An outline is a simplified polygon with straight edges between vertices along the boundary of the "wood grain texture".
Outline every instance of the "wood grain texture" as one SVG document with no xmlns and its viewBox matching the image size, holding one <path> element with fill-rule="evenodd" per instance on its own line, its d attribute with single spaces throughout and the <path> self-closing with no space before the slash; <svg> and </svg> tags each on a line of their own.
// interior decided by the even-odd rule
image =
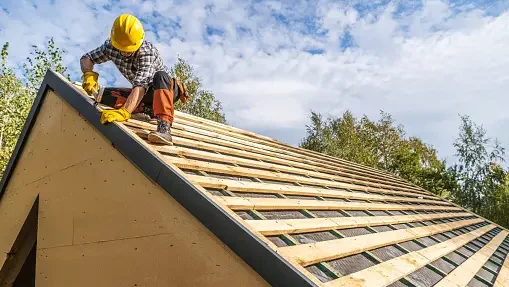
<svg viewBox="0 0 509 287">
<path fill-rule="evenodd" d="M 176 123 L 175 122 L 171 133 L 177 136 L 197 140 L 201 140 L 209 143 L 222 145 L 248 151 L 259 153 L 278 158 L 286 159 L 305 164 L 326 168 L 336 173 L 341 172 L 347 172 L 351 175 L 352 171 L 347 171 L 336 166 L 329 166 L 330 161 L 322 162 L 316 162 L 314 158 L 302 159 L 294 155 L 286 153 L 283 150 L 267 149 L 262 145 L 253 145 L 248 141 L 239 140 L 223 135 L 197 128 Z M 155 125 L 135 120 L 130 120 L 124 124 L 126 125 L 151 130 L 155 130 Z M 404 190 L 421 194 L 431 194 L 428 192 L 397 183 L 392 183 L 393 188 Z M 370 172 L 363 170 L 362 174 L 366 174 Z"/>
<path fill-rule="evenodd" d="M 239 181 L 218 178 L 206 176 L 190 175 L 186 175 L 191 181 L 206 188 L 212 188 L 238 192 L 261 193 L 279 193 L 287 195 L 318 196 L 336 198 L 341 198 L 365 200 L 385 201 L 394 202 L 412 202 L 452 206 L 450 202 L 428 199 L 423 199 L 411 197 L 396 196 L 401 192 L 393 191 L 384 191 L 385 194 L 380 194 L 374 193 L 368 194 L 361 192 L 351 192 L 344 190 L 337 190 L 314 187 L 294 186 L 266 183 Z"/>
<path fill-rule="evenodd" d="M 367 180 L 362 180 L 350 177 L 330 174 L 331 170 L 317 168 L 322 172 L 314 171 L 317 167 L 305 164 L 298 164 L 298 162 L 257 154 L 236 149 L 203 143 L 195 140 L 178 137 L 175 136 L 174 143 L 185 147 L 175 146 L 158 146 L 157 150 L 164 153 L 178 155 L 200 158 L 228 163 L 236 163 L 242 165 L 292 173 L 323 179 L 339 181 L 347 183 L 364 185 L 379 188 L 392 189 L 406 191 L 410 190 L 389 184 L 377 183 Z M 195 147 L 208 149 L 212 152 L 196 150 Z M 216 153 L 221 152 L 225 153 L 224 155 Z"/>
<path fill-rule="evenodd" d="M 234 166 L 223 164 L 214 163 L 175 157 L 162 156 L 164 160 L 173 164 L 182 169 L 186 169 L 224 174 L 248 177 L 256 177 L 262 179 L 276 180 L 291 183 L 298 183 L 327 186 L 355 190 L 361 190 L 377 192 L 383 192 L 386 190 L 379 188 L 365 187 L 357 185 L 349 184 L 333 181 L 306 177 L 302 176 L 253 168 L 241 167 Z M 418 198 L 437 199 L 433 196 L 423 195 L 407 192 L 399 192 L 399 194 Z"/>
<path fill-rule="evenodd" d="M 415 189 L 425 191 L 425 190 L 410 183 L 387 172 L 368 167 L 349 161 L 324 155 L 324 154 L 309 150 L 297 148 L 287 144 L 279 142 L 271 138 L 263 136 L 237 128 L 201 118 L 188 114 L 176 111 L 176 121 L 185 120 L 185 124 L 196 123 L 202 124 L 202 127 L 210 127 L 215 128 L 211 131 L 221 131 L 234 132 L 230 134 L 236 137 L 241 136 L 249 141 L 255 141 L 265 145 L 272 146 L 284 150 L 290 150 L 295 152 L 298 154 L 304 154 L 308 158 L 314 158 L 319 157 L 328 162 L 332 161 L 338 163 L 339 167 L 343 167 L 362 174 L 369 174 L 371 179 L 373 178 L 388 181 Z"/>
<path fill-rule="evenodd" d="M 458 211 L 463 209 L 455 207 L 441 206 L 419 205 L 380 204 L 378 203 L 351 202 L 326 201 L 318 200 L 308 200 L 286 199 L 262 198 L 220 197 L 222 196 L 214 196 L 215 200 L 224 204 L 233 210 L 296 210 L 305 209 L 328 210 L 427 210 L 442 211 L 440 210 Z"/>
<path fill-rule="evenodd" d="M 507 236 L 509 232 L 503 230 L 498 234 L 488 243 L 455 269 L 439 282 L 434 287 L 447 287 L 451 286 L 458 287 L 465 287 L 472 279 L 479 270 L 487 261 L 492 255 Z"/>
<path fill-rule="evenodd" d="M 505 260 L 504 260 L 501 268 L 496 279 L 495 284 L 494 282 L 494 287 L 502 287 L 509 286 L 509 256 L 506 256 Z"/>
<path fill-rule="evenodd" d="M 482 222 L 482 219 L 471 219 L 453 222 L 413 228 L 395 230 L 379 233 L 375 233 L 357 236 L 325 241 L 309 244 L 301 244 L 287 247 L 279 248 L 279 252 L 287 257 L 292 258 L 304 266 L 311 265 L 320 262 L 333 260 L 381 247 L 415 239 L 467 226 Z"/>
<path fill-rule="evenodd" d="M 443 214 L 433 214 L 390 216 L 376 216 L 354 217 L 316 218 L 277 220 L 246 220 L 246 223 L 259 232 L 267 236 L 283 234 L 293 234 L 341 229 L 383 225 L 396 224 L 451 218 L 471 216 L 471 213 L 445 213 Z"/>
<path fill-rule="evenodd" d="M 387 286 L 399 280 L 405 276 L 461 247 L 470 241 L 475 239 L 483 235 L 497 226 L 490 224 L 467 233 L 448 240 L 420 250 L 411 252 L 406 254 L 381 263 L 374 266 L 328 282 L 323 286 L 327 287 L 378 287 Z"/>
</svg>

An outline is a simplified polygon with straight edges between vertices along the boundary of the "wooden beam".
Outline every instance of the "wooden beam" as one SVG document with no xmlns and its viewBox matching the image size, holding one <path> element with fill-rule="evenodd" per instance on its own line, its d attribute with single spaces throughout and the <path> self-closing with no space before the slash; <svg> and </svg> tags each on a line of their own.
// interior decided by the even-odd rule
<svg viewBox="0 0 509 287">
<path fill-rule="evenodd" d="M 301 156 L 305 153 L 304 157 L 314 159 L 318 157 L 323 159 L 327 164 L 332 161 L 338 163 L 340 167 L 346 166 L 353 169 L 352 173 L 357 173 L 360 175 L 368 173 L 374 173 L 372 177 L 376 178 L 381 177 L 382 180 L 391 181 L 397 184 L 401 184 L 417 190 L 427 191 L 384 171 L 365 166 L 338 158 L 333 157 L 309 150 L 294 147 L 277 141 L 271 138 L 219 123 L 194 116 L 190 114 L 175 111 L 175 117 L 174 128 L 181 124 L 184 126 L 194 127 L 203 130 L 207 130 L 216 133 L 224 133 L 241 139 L 245 139 L 249 142 L 255 141 L 267 146 L 272 146 L 280 149 L 280 151 L 295 151 L 297 155 Z M 131 119 L 122 124 L 151 130 L 155 130 L 155 125 L 137 120 Z M 110 107 L 99 104 L 104 109 L 112 109 Z M 74 88 L 82 90 L 79 86 L 74 85 Z M 92 100 L 88 96 L 87 100 Z"/>
<path fill-rule="evenodd" d="M 306 160 L 304 160 L 291 154 L 284 153 L 280 150 L 266 149 L 266 146 L 256 145 L 252 145 L 247 141 L 233 140 L 229 137 L 204 130 L 183 125 L 175 123 L 173 127 L 172 134 L 179 136 L 201 140 L 216 144 L 220 144 L 245 150 L 256 152 L 275 157 L 283 158 L 298 162 L 319 166 L 331 169 L 336 171 L 341 170 L 346 171 L 351 174 L 352 172 L 336 166 L 327 165 L 327 162 L 323 163 L 314 161 L 313 158 Z M 135 120 L 130 120 L 124 123 L 126 125 L 151 130 L 155 130 L 155 126 L 148 123 Z M 429 192 L 424 192 L 411 186 L 403 185 L 401 187 L 408 191 L 425 194 L 429 194 Z M 397 182 L 392 185 L 399 185 Z M 363 174 L 367 173 L 364 169 Z"/>
<path fill-rule="evenodd" d="M 509 256 L 506 255 L 506 257 L 502 265 L 495 282 L 493 286 L 494 287 L 504 287 L 509 286 Z"/>
<path fill-rule="evenodd" d="M 443 201 L 424 199 L 396 196 L 382 195 L 373 193 L 369 194 L 358 192 L 351 192 L 340 190 L 321 188 L 316 188 L 301 186 L 295 186 L 243 181 L 239 181 L 219 178 L 195 175 L 186 175 L 187 178 L 194 183 L 206 188 L 210 188 L 221 189 L 238 192 L 259 193 L 279 193 L 287 195 L 314 196 L 319 196 L 335 198 L 355 199 L 362 200 L 390 201 L 397 202 L 410 202 L 423 203 L 452 206 L 449 202 Z M 388 191 L 387 194 L 392 194 L 399 195 L 399 192 Z"/>
<path fill-rule="evenodd" d="M 387 286 L 414 272 L 432 262 L 448 254 L 497 227 L 495 224 L 490 224 L 472 231 L 426 248 L 408 253 L 403 255 L 343 277 L 327 282 L 322 286 L 329 287 L 378 287 Z"/>
<path fill-rule="evenodd" d="M 175 157 L 165 156 L 163 154 L 162 158 L 166 161 L 175 165 L 183 169 L 199 170 L 207 172 L 220 173 L 236 176 L 255 177 L 266 179 L 282 181 L 292 183 L 296 182 L 314 185 L 328 186 L 354 190 L 359 190 L 371 192 L 383 192 L 388 190 L 378 188 L 374 188 L 338 182 L 312 178 L 296 175 L 289 174 L 257 169 L 252 168 L 238 167 L 223 164 L 213 163 L 196 160 L 192 160 Z M 401 192 L 398 194 L 403 195 L 411 196 L 415 198 L 421 197 L 431 199 L 435 199 L 437 197 L 406 192 Z"/>
<path fill-rule="evenodd" d="M 397 230 L 356 236 L 307 244 L 303 244 L 279 248 L 278 252 L 284 256 L 291 258 L 304 266 L 308 266 L 320 262 L 333 260 L 370 250 L 382 247 L 444 232 L 483 222 L 483 219 L 472 219 L 434 225 Z"/>
<path fill-rule="evenodd" d="M 262 136 L 255 133 L 250 132 L 212 121 L 203 119 L 189 114 L 176 111 L 175 121 L 178 122 L 182 121 L 183 124 L 188 125 L 193 125 L 193 123 L 199 123 L 195 127 L 207 129 L 217 132 L 223 132 L 228 135 L 229 135 L 250 141 L 254 141 L 262 144 L 272 146 L 284 150 L 294 151 L 299 154 L 304 154 L 304 156 L 314 158 L 318 156 L 326 160 L 327 162 L 331 160 L 336 162 L 342 166 L 353 169 L 358 168 L 364 174 L 366 171 L 371 172 L 385 179 L 385 178 L 408 185 L 409 183 L 387 172 L 368 167 L 349 161 L 329 156 L 310 150 L 294 147 L 271 138 Z"/>
<path fill-rule="evenodd" d="M 473 215 L 469 213 L 444 213 L 440 214 L 419 214 L 413 215 L 389 216 L 378 216 L 346 217 L 324 218 L 291 219 L 281 220 L 246 220 L 246 223 L 265 236 L 269 236 L 283 234 L 293 234 L 313 232 L 327 231 L 331 230 L 384 225 L 407 223 L 411 222 L 436 220 L 449 218 L 466 217 Z"/>
<path fill-rule="evenodd" d="M 470 257 L 464 262 L 456 268 L 434 286 L 437 287 L 442 287 L 455 286 L 462 287 L 466 286 L 472 279 L 475 275 L 482 267 L 488 260 L 507 236 L 509 232 L 503 230 L 483 247 Z"/>
<path fill-rule="evenodd" d="M 371 182 L 375 186 L 379 186 L 380 184 L 372 178 L 350 173 L 337 168 L 328 167 L 324 167 L 321 165 L 314 165 L 297 161 L 293 157 L 260 149 L 253 148 L 219 139 L 185 131 L 174 129 L 172 133 L 175 143 L 184 145 L 189 144 L 189 141 L 194 141 L 198 142 L 202 141 L 202 146 L 196 146 L 204 149 L 215 150 L 220 150 L 223 152 L 232 152 L 232 150 L 226 151 L 224 147 L 230 147 L 234 148 L 235 153 L 249 151 L 261 159 L 261 156 L 265 156 L 264 160 L 272 159 L 270 161 L 281 160 L 287 160 L 289 165 L 293 166 L 302 167 L 325 172 L 336 175 L 342 175 L 353 179 L 357 178 Z M 126 123 L 128 126 L 132 126 L 138 128 L 146 128 L 147 123 L 139 123 L 134 120 Z M 410 189 L 404 185 L 392 183 L 391 187 L 395 189 L 406 191 L 415 191 L 415 189 Z M 138 132 L 139 136 L 144 137 L 148 136 L 148 132 Z M 158 147 L 159 150 L 164 152 L 164 147 Z"/>
<path fill-rule="evenodd" d="M 243 157 L 224 155 L 213 152 L 202 151 L 191 148 L 172 146 L 163 146 L 156 148 L 158 151 L 175 155 L 199 158 L 218 162 L 231 163 L 248 166 L 252 168 L 258 168 L 269 169 L 275 171 L 285 172 L 322 179 L 338 181 L 363 185 L 368 185 L 374 187 L 388 189 L 394 189 L 394 186 L 383 184 L 374 184 L 374 183 L 330 174 L 297 168 L 282 164 L 277 164 L 264 162 L 257 159 L 247 159 Z M 196 141 L 187 140 L 183 140 L 189 142 L 186 146 L 196 147 Z M 174 141 L 177 144 L 183 141 L 179 138 Z"/>
<path fill-rule="evenodd" d="M 251 198 L 233 197 L 211 196 L 216 200 L 227 206 L 233 210 L 299 210 L 303 209 L 326 210 L 411 210 L 437 210 L 462 211 L 462 208 L 441 206 L 415 205 L 384 204 L 374 203 L 350 202 L 327 201 L 311 200 L 286 199 L 272 198 Z"/>
</svg>

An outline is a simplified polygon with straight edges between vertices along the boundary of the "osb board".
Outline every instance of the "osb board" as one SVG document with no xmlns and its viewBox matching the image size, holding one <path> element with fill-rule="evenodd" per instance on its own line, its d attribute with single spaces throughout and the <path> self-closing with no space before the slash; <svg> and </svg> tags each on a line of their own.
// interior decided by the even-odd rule
<svg viewBox="0 0 509 287">
<path fill-rule="evenodd" d="M 133 238 L 122 240 L 80 245 L 76 245 L 49 249 L 39 250 L 38 265 L 38 286 L 143 286 L 268 286 L 262 280 L 241 264 L 231 263 L 236 260 L 228 255 L 215 253 L 213 245 L 202 243 L 195 245 L 190 241 L 176 241 L 171 233 L 153 236 Z"/>
<path fill-rule="evenodd" d="M 33 198 L 40 194 L 37 272 L 37 286 L 166 286 L 176 282 L 183 286 L 196 286 L 204 283 L 223 286 L 268 286 L 265 281 L 160 187 L 155 185 L 115 149 L 71 108 L 51 91 L 46 97 L 35 125 L 4 196 L 0 202 L 0 227 L 6 236 L 1 236 L 2 251 L 11 245 L 22 223 L 18 223 L 27 213 Z"/>
<path fill-rule="evenodd" d="M 90 130 L 84 120 L 76 121 L 72 128 L 69 128 L 70 121 L 61 121 L 66 115 L 63 102 L 50 90 L 45 100 L 41 106 L 39 116 L 36 120 L 32 131 L 28 137 L 26 146 L 22 154 L 5 191 L 0 201 L 0 229 L 3 233 L 0 237 L 0 251 L 2 259 L 11 247 L 34 201 L 41 184 L 37 180 L 76 164 L 86 159 L 112 149 L 107 144 L 103 137 Z M 86 140 L 87 145 L 83 145 Z"/>
</svg>

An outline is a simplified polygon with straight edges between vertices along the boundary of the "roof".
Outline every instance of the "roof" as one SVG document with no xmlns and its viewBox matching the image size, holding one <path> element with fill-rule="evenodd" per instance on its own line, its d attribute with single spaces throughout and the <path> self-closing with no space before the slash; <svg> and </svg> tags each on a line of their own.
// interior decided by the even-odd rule
<svg viewBox="0 0 509 287">
<path fill-rule="evenodd" d="M 52 89 L 73 107 L 148 177 L 163 188 L 273 286 L 467 286 L 504 286 L 509 278 L 509 242 L 507 230 L 477 215 L 465 210 L 389 173 L 311 151 L 288 145 L 267 137 L 176 111 L 172 132 L 175 146 L 162 146 L 152 145 L 146 141 L 146 135 L 157 127 L 148 123 L 134 120 L 123 123 L 100 125 L 99 110 L 106 107 L 94 107 L 91 100 L 81 89 L 54 72 L 48 71 L 1 183 L 0 198 L 16 162 L 17 154 L 21 151 L 46 90 Z"/>
</svg>

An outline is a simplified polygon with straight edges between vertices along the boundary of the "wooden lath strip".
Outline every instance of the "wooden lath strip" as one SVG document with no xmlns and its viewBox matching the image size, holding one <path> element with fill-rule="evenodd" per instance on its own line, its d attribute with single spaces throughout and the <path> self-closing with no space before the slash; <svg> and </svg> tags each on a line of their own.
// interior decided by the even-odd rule
<svg viewBox="0 0 509 287">
<path fill-rule="evenodd" d="M 278 252 L 286 257 L 291 258 L 303 266 L 308 266 L 316 263 L 338 259 L 355 254 L 374 249 L 423 237 L 432 235 L 483 222 L 484 220 L 477 218 L 441 224 L 382 232 L 356 236 L 307 244 L 303 244 L 279 248 Z"/>
<path fill-rule="evenodd" d="M 367 191 L 383 193 L 389 191 L 384 189 L 368 187 L 344 183 L 320 179 L 310 178 L 302 176 L 257 169 L 253 168 L 238 167 L 229 165 L 207 162 L 196 160 L 192 160 L 176 157 L 161 155 L 164 160 L 172 163 L 182 169 L 199 170 L 207 172 L 219 173 L 236 176 L 253 177 L 257 177 L 263 179 L 276 180 L 291 183 L 295 183 L 295 182 L 314 185 L 324 186 L 328 186 L 347 189 Z M 436 199 L 436 197 L 432 196 L 411 193 L 402 191 L 398 194 L 414 197 L 419 197 L 431 199 Z"/>
<path fill-rule="evenodd" d="M 228 131 L 232 131 L 236 133 L 245 135 L 249 137 L 253 137 L 265 140 L 271 142 L 277 141 L 275 139 L 245 130 L 241 129 L 231 126 L 223 124 L 210 120 L 179 111 L 175 111 L 175 116 L 176 120 L 180 119 L 184 119 L 193 122 L 211 126 Z"/>
<path fill-rule="evenodd" d="M 222 189 L 237 192 L 260 193 L 279 193 L 287 195 L 318 196 L 337 198 L 352 199 L 381 201 L 404 202 L 411 202 L 453 206 L 450 202 L 443 201 L 396 196 L 373 194 L 369 194 L 358 192 L 350 192 L 346 191 L 311 187 L 282 185 L 267 183 L 241 181 L 194 175 L 185 175 L 189 180 L 206 188 Z M 399 192 L 386 192 L 386 194 L 392 194 L 399 195 Z"/>
<path fill-rule="evenodd" d="M 219 148 L 224 147 L 231 147 L 241 151 L 246 150 L 251 152 L 258 156 L 265 155 L 273 160 L 276 159 L 285 159 L 289 161 L 291 166 L 298 166 L 315 170 L 318 170 L 336 175 L 340 174 L 352 178 L 356 178 L 363 179 L 375 186 L 379 186 L 382 184 L 373 182 L 373 178 L 350 174 L 352 173 L 345 172 L 340 169 L 321 165 L 311 165 L 314 163 L 303 163 L 298 161 L 294 157 L 257 148 L 251 147 L 214 137 L 206 136 L 191 132 L 177 129 L 178 125 L 176 126 L 172 133 L 174 135 L 175 143 L 186 144 L 186 139 L 211 143 Z M 127 121 L 126 125 L 134 127 L 152 130 L 155 129 L 152 125 L 134 120 Z M 405 191 L 418 192 L 414 189 L 410 189 L 404 185 L 400 186 L 396 184 L 391 185 L 387 185 L 391 188 Z M 203 148 L 210 149 L 210 146 L 203 145 Z"/>
<path fill-rule="evenodd" d="M 180 144 L 193 146 L 199 148 L 214 150 L 225 152 L 223 149 L 229 149 L 220 145 L 215 145 L 202 142 L 174 136 L 172 141 L 176 144 Z M 333 183 L 334 186 L 347 189 L 360 190 L 364 191 L 375 192 L 384 194 L 405 195 L 413 197 L 420 197 L 412 193 L 408 193 L 399 191 L 371 189 L 368 189 L 363 186 L 350 185 L 346 184 L 338 183 Z M 166 146 L 153 146 L 157 151 L 167 153 L 175 153 L 176 150 Z M 144 130 L 139 130 L 133 128 L 135 133 L 141 137 L 146 138 L 149 133 Z M 433 196 L 423 195 L 422 198 L 427 198 L 431 200 L 437 200 L 438 198 Z M 232 151 L 238 151 L 240 156 L 246 156 L 243 151 L 235 149 L 230 149 Z M 444 201 L 437 201 L 437 204 L 448 204 Z M 176 134 L 179 132 L 175 131 L 172 133 Z M 304 180 L 309 181 L 309 179 L 307 178 Z"/>
<path fill-rule="evenodd" d="M 421 214 L 411 215 L 389 216 L 373 216 L 351 217 L 319 218 L 296 219 L 276 220 L 245 220 L 250 226 L 265 236 L 269 236 L 283 234 L 293 234 L 326 231 L 339 229 L 356 228 L 361 227 L 385 225 L 407 223 L 421 221 L 427 221 L 451 218 L 464 217 L 473 216 L 469 213 L 443 213 L 441 214 Z"/>
<path fill-rule="evenodd" d="M 509 286 L 509 256 L 506 255 L 506 257 L 496 279 L 495 283 L 494 283 L 493 287 L 505 287 Z"/>
<path fill-rule="evenodd" d="M 464 211 L 460 208 L 456 207 L 418 205 L 380 204 L 376 203 L 348 202 L 313 200 L 283 199 L 275 198 L 253 198 L 233 197 L 211 196 L 216 200 L 227 206 L 233 210 L 298 210 L 303 209 L 326 210 L 409 210 L 435 210 Z"/>
<path fill-rule="evenodd" d="M 389 179 L 396 182 L 412 186 L 411 184 L 389 173 L 348 161 L 342 159 L 329 156 L 309 150 L 303 149 L 299 149 L 271 138 L 263 136 L 237 128 L 207 120 L 184 113 L 176 113 L 175 121 L 178 122 L 185 120 L 181 123 L 189 125 L 192 123 L 202 124 L 194 127 L 203 128 L 209 128 L 210 131 L 223 131 L 228 135 L 241 138 L 250 141 L 255 141 L 261 144 L 272 146 L 281 149 L 294 151 L 297 153 L 303 153 L 311 158 L 320 157 L 328 162 L 332 160 L 343 166 L 355 169 L 363 173 L 370 172 L 374 173 L 385 179 Z"/>
<path fill-rule="evenodd" d="M 324 283 L 323 286 L 328 287 L 343 287 L 347 286 L 366 287 L 378 287 L 387 286 L 414 272 L 432 262 L 452 252 L 473 240 L 483 235 L 496 227 L 494 224 L 490 224 L 443 242 L 434 245 L 420 250 L 411 252 L 376 265 L 359 271 L 349 275 Z"/>
<path fill-rule="evenodd" d="M 237 142 L 240 140 L 234 141 L 230 141 L 228 137 L 203 130 L 174 123 L 172 134 L 183 137 L 189 137 L 194 139 L 217 144 L 221 144 L 227 146 L 260 153 L 275 157 L 283 158 L 295 161 L 328 168 L 336 172 L 343 170 L 339 167 L 334 167 L 325 163 L 319 163 L 312 160 L 303 160 L 295 156 L 282 153 L 278 151 L 267 150 L 262 147 L 249 145 L 249 142 L 243 141 Z M 127 125 L 150 130 L 155 130 L 155 126 L 147 123 L 135 120 L 130 120 L 124 123 Z M 417 193 L 428 194 L 428 192 L 424 192 L 407 185 L 399 186 L 399 189 L 410 191 Z M 347 170 L 348 175 L 352 173 Z M 392 185 L 396 186 L 399 184 L 395 183 Z"/>
<path fill-rule="evenodd" d="M 461 287 L 466 286 L 472 279 L 479 270 L 488 260 L 507 236 L 509 232 L 503 230 L 483 247 L 470 257 L 464 262 L 456 268 L 434 286 L 436 287 L 440 287 L 457 286 Z"/>
<path fill-rule="evenodd" d="M 161 146 L 156 148 L 158 151 L 166 153 L 206 159 L 218 162 L 229 163 L 233 163 L 248 166 L 254 168 L 260 168 L 292 173 L 316 178 L 339 181 L 356 184 L 367 185 L 374 187 L 378 187 L 386 189 L 394 187 L 392 186 L 381 184 L 375 184 L 368 182 L 358 180 L 324 173 L 301 169 L 285 165 L 279 164 L 268 163 L 253 159 L 248 159 L 241 157 L 218 154 L 214 152 L 201 151 L 191 148 L 172 146 Z M 191 147 L 197 147 L 196 144 L 200 144 L 195 141 L 178 138 L 174 140 L 175 144 L 179 144 L 184 141 L 188 141 L 187 145 Z"/>
</svg>

